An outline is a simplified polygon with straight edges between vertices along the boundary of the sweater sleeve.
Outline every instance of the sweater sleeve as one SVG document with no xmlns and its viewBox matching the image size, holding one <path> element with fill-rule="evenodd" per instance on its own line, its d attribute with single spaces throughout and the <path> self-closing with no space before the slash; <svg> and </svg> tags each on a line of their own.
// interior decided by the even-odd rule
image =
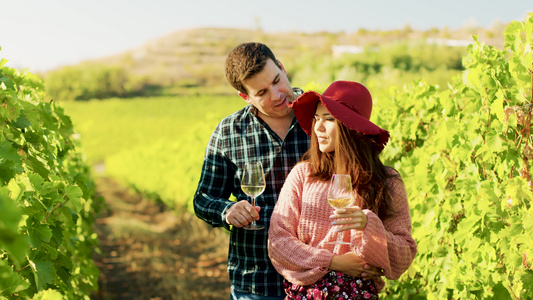
<svg viewBox="0 0 533 300">
<path fill-rule="evenodd" d="M 384 269 L 384 274 L 387 279 L 398 279 L 410 266 L 417 252 L 417 245 L 411 234 L 411 223 L 409 207 L 405 188 L 402 180 L 398 177 L 389 180 L 392 199 L 392 215 L 382 222 L 377 215 L 369 210 L 364 210 L 367 217 L 367 225 L 361 234 L 355 234 L 355 253 L 362 259 L 370 264 Z"/>
<path fill-rule="evenodd" d="M 303 186 L 306 179 L 305 173 L 301 163 L 291 171 L 282 189 L 271 218 L 268 247 L 269 255 L 272 263 L 278 272 L 286 279 L 292 283 L 302 285 L 308 285 L 315 282 L 327 274 L 329 265 L 334 254 L 326 249 L 321 249 L 307 245 L 298 239 L 298 226 L 301 213 L 302 197 Z"/>
</svg>

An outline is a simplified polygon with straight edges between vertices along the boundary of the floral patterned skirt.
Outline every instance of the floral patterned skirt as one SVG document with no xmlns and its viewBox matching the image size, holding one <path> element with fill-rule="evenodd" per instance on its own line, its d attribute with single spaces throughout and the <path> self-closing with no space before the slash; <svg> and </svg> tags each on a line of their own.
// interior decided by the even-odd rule
<svg viewBox="0 0 533 300">
<path fill-rule="evenodd" d="M 285 280 L 284 283 L 285 291 L 287 295 L 285 299 L 309 300 L 314 299 L 340 299 L 344 300 L 355 299 L 379 299 L 377 290 L 373 281 L 371 280 L 363 280 L 362 278 L 349 276 L 341 272 L 331 271 L 328 274 L 313 284 L 304 286 L 293 284 Z"/>
</svg>

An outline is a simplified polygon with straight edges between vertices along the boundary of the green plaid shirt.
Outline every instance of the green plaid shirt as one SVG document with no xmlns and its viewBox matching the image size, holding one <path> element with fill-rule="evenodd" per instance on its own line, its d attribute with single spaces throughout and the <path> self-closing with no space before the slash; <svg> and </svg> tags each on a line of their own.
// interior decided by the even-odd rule
<svg viewBox="0 0 533 300">
<path fill-rule="evenodd" d="M 273 132 L 266 123 L 255 115 L 253 106 L 249 105 L 241 110 L 223 119 L 213 133 L 207 146 L 201 176 L 194 199 L 194 209 L 197 216 L 214 227 L 224 227 L 231 230 L 228 263 L 229 277 L 236 288 L 256 294 L 268 296 L 284 296 L 283 279 L 270 262 L 267 251 L 268 230 L 272 212 L 285 179 L 289 172 L 309 147 L 309 138 L 300 126 L 295 117 L 284 142 Z M 251 231 L 229 226 L 225 221 L 225 211 L 236 202 L 228 200 L 232 194 L 237 200 L 250 199 L 241 189 L 240 179 L 245 162 L 253 159 L 261 161 L 264 167 L 266 179 L 266 189 L 256 200 L 256 205 L 261 206 L 260 217 L 257 223 L 265 226 L 265 230 Z"/>
</svg>

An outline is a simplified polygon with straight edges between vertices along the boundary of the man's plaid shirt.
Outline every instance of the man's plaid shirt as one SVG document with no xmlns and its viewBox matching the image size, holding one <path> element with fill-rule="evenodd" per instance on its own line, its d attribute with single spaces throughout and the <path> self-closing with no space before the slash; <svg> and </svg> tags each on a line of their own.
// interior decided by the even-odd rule
<svg viewBox="0 0 533 300">
<path fill-rule="evenodd" d="M 309 138 L 294 118 L 285 140 L 281 140 L 268 125 L 254 114 L 255 108 L 249 105 L 222 120 L 213 133 L 208 143 L 198 187 L 194 199 L 194 208 L 197 216 L 214 227 L 222 226 L 231 231 L 228 264 L 229 277 L 236 288 L 256 294 L 270 296 L 284 296 L 283 279 L 277 272 L 269 260 L 267 249 L 268 231 L 271 216 L 280 191 L 287 175 L 309 147 Z M 263 164 L 266 180 L 266 189 L 256 200 L 256 205 L 261 207 L 257 223 L 265 226 L 264 230 L 253 231 L 229 226 L 225 221 L 225 212 L 236 202 L 228 200 L 232 194 L 237 200 L 250 199 L 241 189 L 240 180 L 244 163 L 251 160 L 259 160 Z"/>
</svg>

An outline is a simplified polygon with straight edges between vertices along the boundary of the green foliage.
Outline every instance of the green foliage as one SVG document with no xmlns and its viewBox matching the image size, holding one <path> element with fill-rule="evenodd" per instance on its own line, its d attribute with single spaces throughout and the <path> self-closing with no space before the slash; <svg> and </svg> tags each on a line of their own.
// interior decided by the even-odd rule
<svg viewBox="0 0 533 300">
<path fill-rule="evenodd" d="M 189 202 L 196 189 L 201 169 L 205 148 L 212 132 L 221 119 L 247 105 L 241 98 L 235 95 L 226 97 L 192 96 L 174 98 L 170 97 L 140 98 L 126 100 L 114 99 L 103 101 L 73 102 L 65 103 L 65 109 L 72 118 L 80 134 L 80 138 L 89 161 L 105 164 L 105 173 L 146 194 L 153 195 L 172 208 L 181 208 Z"/>
<path fill-rule="evenodd" d="M 119 66 L 99 64 L 84 63 L 79 65 L 65 67 L 52 71 L 46 76 L 45 81 L 46 88 L 48 95 L 57 100 L 77 100 L 102 99 L 112 97 L 123 97 L 141 94 L 144 90 L 148 88 L 141 79 L 129 74 L 126 70 Z"/>
<path fill-rule="evenodd" d="M 361 82 L 373 90 L 384 89 L 394 86 L 402 86 L 416 79 L 423 78 L 432 84 L 446 86 L 449 79 L 454 75 L 459 74 L 463 67 L 461 60 L 465 53 L 465 47 L 454 47 L 432 44 L 420 41 L 414 41 L 406 42 L 397 42 L 385 43 L 377 47 L 366 47 L 362 53 L 356 54 L 347 54 L 337 57 L 324 56 L 317 57 L 310 53 L 302 56 L 297 60 L 288 64 L 287 68 L 290 69 L 291 82 L 296 85 L 313 81 L 320 82 L 331 82 L 337 80 L 349 80 Z"/>
<path fill-rule="evenodd" d="M 505 29 L 506 50 L 499 50 L 474 40 L 463 60 L 466 70 L 452 81 L 446 90 L 422 82 L 395 91 L 392 97 L 378 97 L 373 117 L 377 123 L 391 132 L 391 139 L 383 155 L 384 160 L 402 172 L 410 202 L 413 225 L 413 235 L 418 244 L 418 254 L 412 266 L 400 280 L 388 282 L 384 292 L 390 300 L 421 297 L 428 299 L 527 299 L 533 298 L 533 241 L 531 237 L 533 223 L 531 162 L 533 158 L 533 137 L 530 133 L 533 102 L 532 87 L 533 50 L 532 46 L 533 14 L 524 22 L 513 22 Z"/>
<path fill-rule="evenodd" d="M 97 237 L 91 231 L 94 192 L 87 167 L 77 150 L 77 142 L 72 139 L 73 128 L 69 117 L 65 115 L 63 109 L 52 102 L 46 103 L 41 101 L 44 96 L 42 82 L 33 74 L 21 74 L 15 69 L 4 67 L 6 60 L 1 60 L 0 65 L 0 258 L 0 298 L 67 299 L 88 297 L 89 293 L 96 289 L 99 272 L 91 260 Z"/>
</svg>

